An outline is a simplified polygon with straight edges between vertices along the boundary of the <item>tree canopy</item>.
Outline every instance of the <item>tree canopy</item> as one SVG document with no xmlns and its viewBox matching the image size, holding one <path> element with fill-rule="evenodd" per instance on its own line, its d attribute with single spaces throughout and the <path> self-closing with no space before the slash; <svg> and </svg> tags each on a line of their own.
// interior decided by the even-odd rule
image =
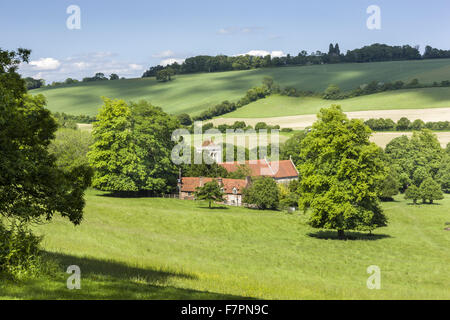
<svg viewBox="0 0 450 320">
<path fill-rule="evenodd" d="M 387 169 L 382 158 L 382 150 L 373 143 L 369 142 L 371 131 L 361 120 L 354 119 L 349 120 L 339 106 L 334 105 L 326 109 L 322 109 L 318 115 L 318 119 L 301 143 L 301 158 L 306 159 L 298 166 L 301 178 L 299 207 L 305 210 L 311 209 L 309 223 L 312 227 L 338 230 L 339 237 L 344 237 L 344 230 L 372 230 L 386 225 L 387 221 L 379 204 L 380 186 L 386 177 Z"/>
<path fill-rule="evenodd" d="M 95 169 L 93 186 L 101 190 L 115 192 L 135 192 L 144 191 L 156 194 L 168 192 L 172 190 L 176 184 L 177 169 L 170 159 L 172 149 L 175 143 L 171 141 L 172 132 L 180 126 L 177 119 L 163 112 L 161 108 L 153 106 L 147 102 L 143 101 L 129 104 L 122 100 L 113 100 L 104 98 L 104 104 L 100 111 L 94 126 L 93 132 L 94 142 L 88 155 L 91 164 Z"/>
<path fill-rule="evenodd" d="M 0 199 L 0 214 L 5 217 L 16 218 L 24 222 L 37 221 L 43 219 L 50 220 L 55 213 L 59 213 L 75 224 L 79 224 L 83 218 L 84 198 L 84 191 L 90 185 L 91 177 L 90 169 L 83 165 L 73 167 L 69 170 L 63 170 L 57 167 L 55 157 L 49 153 L 48 146 L 54 138 L 54 134 L 57 128 L 57 123 L 45 107 L 46 101 L 42 95 L 32 96 L 27 94 L 24 81 L 17 72 L 18 65 L 22 62 L 28 62 L 30 51 L 22 49 L 15 51 L 4 51 L 0 49 Z"/>
</svg>

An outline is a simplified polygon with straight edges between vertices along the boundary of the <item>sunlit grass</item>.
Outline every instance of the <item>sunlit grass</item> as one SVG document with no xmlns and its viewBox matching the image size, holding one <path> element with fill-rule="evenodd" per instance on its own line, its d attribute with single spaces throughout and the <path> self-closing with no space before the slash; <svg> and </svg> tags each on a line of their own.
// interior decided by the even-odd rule
<svg viewBox="0 0 450 320">
<path fill-rule="evenodd" d="M 59 261 L 59 270 L 41 278 L 17 283 L 3 282 L 0 288 L 0 298 L 53 298 L 176 299 L 198 298 L 203 299 L 239 298 L 308 299 L 449 299 L 450 261 L 449 245 L 450 231 L 444 231 L 445 222 L 450 220 L 450 196 L 435 205 L 410 205 L 398 196 L 397 201 L 382 204 L 389 218 L 389 226 L 376 231 L 374 237 L 356 233 L 351 234 L 356 240 L 338 241 L 334 232 L 320 232 L 305 225 L 305 215 L 231 207 L 220 207 L 211 211 L 202 203 L 172 199 L 144 198 L 111 198 L 90 189 L 87 196 L 87 207 L 83 223 L 78 228 L 59 218 L 47 225 L 37 227 L 36 232 L 45 235 L 44 246 L 51 259 Z M 70 291 L 66 287 L 66 268 L 70 265 L 79 265 L 81 269 L 82 289 Z M 370 264 L 381 267 L 382 290 L 370 290 L 366 288 L 367 268 Z"/>
</svg>

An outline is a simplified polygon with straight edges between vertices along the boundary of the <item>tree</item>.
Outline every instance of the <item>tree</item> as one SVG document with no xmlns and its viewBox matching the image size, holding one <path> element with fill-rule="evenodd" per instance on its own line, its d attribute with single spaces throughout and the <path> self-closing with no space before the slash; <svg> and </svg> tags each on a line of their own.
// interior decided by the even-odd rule
<svg viewBox="0 0 450 320">
<path fill-rule="evenodd" d="M 205 200 L 209 202 L 209 208 L 213 207 L 212 206 L 212 202 L 223 201 L 224 194 L 221 188 L 216 180 L 212 180 L 214 181 L 206 182 L 204 186 L 196 188 L 195 195 L 196 200 Z"/>
<path fill-rule="evenodd" d="M 436 176 L 437 181 L 441 184 L 442 190 L 447 193 L 450 193 L 450 154 L 446 154 L 443 158 L 438 172 Z"/>
<path fill-rule="evenodd" d="M 407 130 L 410 128 L 411 124 L 410 120 L 405 117 L 402 117 L 402 118 L 398 120 L 396 128 L 398 130 L 396 131 Z"/>
<path fill-rule="evenodd" d="M 386 178 L 383 182 L 381 186 L 380 197 L 383 200 L 392 200 L 394 196 L 398 194 L 399 192 L 400 184 L 398 175 L 396 171 L 391 168 Z"/>
<path fill-rule="evenodd" d="M 192 124 L 192 120 L 189 114 L 185 113 L 181 113 L 183 114 L 179 114 L 177 117 L 180 122 L 181 125 L 188 126 Z"/>
<path fill-rule="evenodd" d="M 259 209 L 277 209 L 279 202 L 279 190 L 275 181 L 270 177 L 259 177 L 254 180 L 250 186 L 244 189 L 243 194 L 243 202 L 248 204 L 255 205 Z"/>
<path fill-rule="evenodd" d="M 422 183 L 419 188 L 420 196 L 422 199 L 424 203 L 428 200 L 430 204 L 432 204 L 434 200 L 440 200 L 444 198 L 443 195 L 440 185 L 435 181 L 431 178 L 426 178 Z"/>
<path fill-rule="evenodd" d="M 340 92 L 341 94 L 340 88 L 336 85 L 331 84 L 328 87 L 325 91 L 323 97 L 325 99 L 335 99 L 339 98 Z"/>
<path fill-rule="evenodd" d="M 110 80 L 119 80 L 119 76 L 116 74 L 114 73 L 110 75 Z"/>
<path fill-rule="evenodd" d="M 176 74 L 175 73 L 173 69 L 169 67 L 167 68 L 166 68 L 157 72 L 156 75 L 156 80 L 163 82 L 171 81 L 172 80 L 172 76 Z"/>
<path fill-rule="evenodd" d="M 349 120 L 342 110 L 340 106 L 333 105 L 329 108 L 321 110 L 311 130 L 302 141 L 300 157 L 306 160 L 298 166 L 301 178 L 299 207 L 304 210 L 311 209 L 309 224 L 314 228 L 337 229 L 339 238 L 344 238 L 344 230 L 372 230 L 386 225 L 387 220 L 383 213 L 379 202 L 380 186 L 386 177 L 387 169 L 382 158 L 382 150 L 373 143 L 369 142 L 371 131 L 361 120 L 355 119 Z"/>
<path fill-rule="evenodd" d="M 418 187 L 414 185 L 411 185 L 406 189 L 405 194 L 405 199 L 409 199 L 413 200 L 413 203 L 416 204 L 418 199 L 422 196 L 421 195 Z"/>
<path fill-rule="evenodd" d="M 56 157 L 56 165 L 63 170 L 69 171 L 78 166 L 84 166 L 89 167 L 89 162 L 87 156 L 89 150 L 89 146 L 93 143 L 92 135 L 86 131 L 62 128 L 56 132 L 54 139 L 49 146 L 49 152 Z"/>
<path fill-rule="evenodd" d="M 301 149 L 301 144 L 302 140 L 306 137 L 306 133 L 305 131 L 301 131 L 301 132 L 296 133 L 290 138 L 280 146 L 280 155 L 281 159 L 285 160 L 292 159 L 293 163 L 297 166 L 301 163 L 300 153 Z"/>
<path fill-rule="evenodd" d="M 177 169 L 170 159 L 172 149 L 175 143 L 171 141 L 171 133 L 180 126 L 177 119 L 163 112 L 161 108 L 155 107 L 144 101 L 137 103 L 126 104 L 123 100 L 111 100 L 104 97 L 104 105 L 100 111 L 94 126 L 93 134 L 94 142 L 88 155 L 91 164 L 95 169 L 93 186 L 101 190 L 115 192 L 136 192 L 143 191 L 154 194 L 158 194 L 170 191 L 176 184 Z"/>
<path fill-rule="evenodd" d="M 0 215 L 7 218 L 17 219 L 25 223 L 51 219 L 57 213 L 67 218 L 74 224 L 79 224 L 83 219 L 84 197 L 84 192 L 90 184 L 91 179 L 90 170 L 84 166 L 78 166 L 66 171 L 59 169 L 56 164 L 56 159 L 48 152 L 48 147 L 54 137 L 57 125 L 49 110 L 45 108 L 45 99 L 42 95 L 32 96 L 27 94 L 24 81 L 16 71 L 21 62 L 28 62 L 30 51 L 23 49 L 16 51 L 4 51 L 0 49 Z"/>
</svg>

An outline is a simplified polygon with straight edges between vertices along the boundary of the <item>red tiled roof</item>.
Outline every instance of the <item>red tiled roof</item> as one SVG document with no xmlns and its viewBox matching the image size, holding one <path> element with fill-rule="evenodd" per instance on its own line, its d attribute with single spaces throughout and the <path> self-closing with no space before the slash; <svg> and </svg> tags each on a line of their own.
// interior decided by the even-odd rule
<svg viewBox="0 0 450 320">
<path fill-rule="evenodd" d="M 252 176 L 268 176 L 276 178 L 283 178 L 298 177 L 298 172 L 291 160 L 285 160 L 275 161 L 269 162 L 265 160 L 255 160 L 251 161 L 247 160 L 245 164 L 250 168 Z M 244 163 L 234 162 L 225 162 L 218 164 L 223 167 L 229 172 L 233 172 L 237 170 L 240 165 L 244 164 Z"/>
<path fill-rule="evenodd" d="M 182 177 L 182 183 L 181 192 L 195 192 L 196 188 L 204 185 L 205 183 L 210 182 L 214 179 L 214 180 L 218 180 L 221 178 L 214 178 L 202 177 L 204 178 L 196 177 Z M 235 187 L 238 194 L 242 194 L 242 190 L 247 186 L 247 181 L 239 179 L 233 179 L 223 178 L 222 182 L 225 194 L 232 194 Z"/>
</svg>

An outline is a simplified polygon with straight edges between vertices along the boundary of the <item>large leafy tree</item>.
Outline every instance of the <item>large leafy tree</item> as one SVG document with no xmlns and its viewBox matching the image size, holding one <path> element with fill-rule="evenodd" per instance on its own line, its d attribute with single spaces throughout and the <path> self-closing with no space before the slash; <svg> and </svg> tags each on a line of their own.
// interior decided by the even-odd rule
<svg viewBox="0 0 450 320">
<path fill-rule="evenodd" d="M 171 141 L 171 132 L 180 126 L 177 119 L 164 113 L 161 108 L 156 107 L 144 101 L 137 103 L 133 103 L 129 105 L 122 100 L 111 100 L 104 97 L 104 105 L 100 111 L 93 129 L 94 142 L 88 155 L 91 164 L 95 169 L 93 186 L 101 190 L 115 192 L 133 192 L 144 191 L 156 194 L 170 191 L 176 184 L 177 169 L 170 159 L 171 150 L 175 143 Z"/>
<path fill-rule="evenodd" d="M 418 187 L 427 178 L 431 178 L 435 180 L 439 180 L 445 188 L 445 178 L 442 182 L 440 181 L 442 176 L 444 175 L 446 164 L 448 161 L 444 151 L 441 147 L 436 135 L 428 129 L 423 129 L 420 131 L 415 131 L 410 139 L 406 136 L 395 138 L 386 146 L 385 151 L 390 163 L 395 167 L 399 175 L 402 185 L 402 189 L 406 189 L 407 185 L 413 183 Z"/>
<path fill-rule="evenodd" d="M 196 200 L 204 200 L 208 201 L 209 205 L 209 208 L 211 208 L 213 202 L 219 202 L 223 201 L 224 196 L 224 192 L 222 191 L 220 186 L 216 180 L 212 180 L 212 181 L 205 183 L 204 186 L 196 188 L 195 195 Z"/>
<path fill-rule="evenodd" d="M 15 218 L 24 222 L 37 221 L 44 219 L 50 220 L 55 213 L 59 213 L 77 225 L 81 222 L 85 203 L 83 198 L 85 189 L 90 185 L 91 171 L 87 166 L 82 165 L 73 167 L 68 170 L 63 170 L 57 167 L 55 157 L 49 153 L 48 147 L 54 137 L 57 125 L 50 112 L 45 107 L 45 99 L 42 95 L 34 96 L 28 95 L 25 88 L 25 82 L 16 71 L 20 62 L 28 62 L 30 51 L 22 49 L 16 51 L 4 51 L 0 49 L 0 214 L 5 217 Z"/>
<path fill-rule="evenodd" d="M 349 120 L 339 106 L 334 105 L 329 108 L 321 110 L 311 130 L 301 144 L 301 158 L 305 159 L 299 168 L 301 178 L 299 207 L 305 209 L 311 209 L 309 223 L 312 227 L 338 230 L 339 237 L 343 239 L 345 230 L 371 230 L 386 225 L 387 220 L 383 213 L 379 203 L 380 185 L 386 177 L 387 169 L 382 158 L 382 150 L 373 143 L 369 142 L 371 131 L 362 121 L 355 119 Z"/>
</svg>

